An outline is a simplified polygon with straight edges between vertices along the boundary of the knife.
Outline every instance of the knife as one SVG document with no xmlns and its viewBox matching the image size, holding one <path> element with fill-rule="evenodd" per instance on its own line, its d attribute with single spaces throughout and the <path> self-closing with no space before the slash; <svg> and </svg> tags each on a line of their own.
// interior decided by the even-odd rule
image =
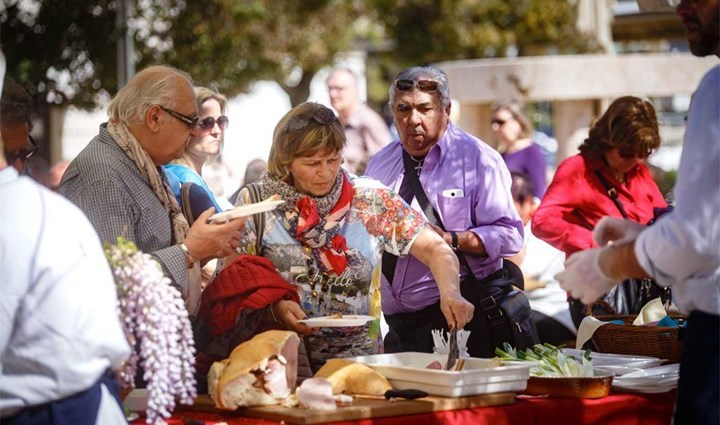
<svg viewBox="0 0 720 425">
<path fill-rule="evenodd" d="M 412 400 L 429 396 L 427 392 L 420 390 L 415 389 L 395 390 L 390 389 L 386 391 L 384 395 L 386 399 L 391 400 L 389 399 L 396 398 L 403 398 Z"/>
<path fill-rule="evenodd" d="M 448 359 L 444 370 L 452 370 L 455 364 L 459 357 L 459 351 L 457 341 L 457 325 L 450 332 L 450 336 L 448 346 L 449 346 Z"/>
</svg>

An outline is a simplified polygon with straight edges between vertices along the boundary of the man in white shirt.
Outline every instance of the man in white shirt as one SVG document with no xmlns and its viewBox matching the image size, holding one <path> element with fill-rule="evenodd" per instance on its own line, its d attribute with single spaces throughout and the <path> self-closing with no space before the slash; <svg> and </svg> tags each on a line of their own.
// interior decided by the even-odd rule
<svg viewBox="0 0 720 425">
<path fill-rule="evenodd" d="M 347 141 L 346 147 L 343 153 L 344 159 L 343 168 L 354 174 L 362 175 L 370 158 L 391 141 L 392 137 L 387 125 L 381 116 L 366 105 L 360 99 L 357 79 L 351 70 L 347 68 L 335 68 L 327 79 L 327 85 L 331 104 L 338 114 L 343 125 Z"/>
<path fill-rule="evenodd" d="M 704 76 L 692 98 L 675 190 L 676 208 L 648 228 L 625 220 L 603 218 L 595 228 L 594 237 L 600 248 L 579 252 L 568 259 L 565 271 L 557 276 L 563 288 L 586 304 L 596 300 L 616 283 L 630 277 L 653 277 L 661 284 L 672 288 L 673 300 L 681 311 L 689 316 L 683 339 L 683 350 L 675 416 L 675 424 L 720 424 L 720 215 L 720 73 L 720 65 L 716 65 Z M 681 0 L 676 9 L 686 30 L 691 52 L 697 56 L 720 55 L 720 0 Z"/>
<path fill-rule="evenodd" d="M 0 421 L 3 425 L 24 424 L 62 424 L 85 425 L 126 424 L 112 369 L 118 368 L 129 355 L 130 350 L 119 320 L 114 280 L 94 229 L 82 212 L 70 202 L 23 176 L 6 161 L 0 136 L 0 268 L 0 411 Z"/>
</svg>

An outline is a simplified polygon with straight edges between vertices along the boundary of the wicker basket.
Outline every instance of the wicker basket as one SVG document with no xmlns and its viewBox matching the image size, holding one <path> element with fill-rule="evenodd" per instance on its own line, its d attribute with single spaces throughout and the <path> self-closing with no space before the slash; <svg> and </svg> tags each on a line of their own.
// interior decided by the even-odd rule
<svg viewBox="0 0 720 425">
<path fill-rule="evenodd" d="M 645 326 L 631 326 L 637 315 L 617 315 L 609 304 L 601 300 L 588 306 L 586 310 L 587 315 L 591 314 L 597 319 L 602 321 L 621 320 L 626 324 L 622 325 L 609 324 L 599 327 L 592 336 L 592 341 L 598 352 L 620 354 L 649 356 L 667 360 L 667 363 L 679 363 L 683 354 L 682 343 L 678 337 L 680 328 Z M 611 314 L 608 315 L 597 315 L 597 308 L 598 303 L 605 310 Z M 673 319 L 684 318 L 680 315 L 670 314 Z"/>
</svg>

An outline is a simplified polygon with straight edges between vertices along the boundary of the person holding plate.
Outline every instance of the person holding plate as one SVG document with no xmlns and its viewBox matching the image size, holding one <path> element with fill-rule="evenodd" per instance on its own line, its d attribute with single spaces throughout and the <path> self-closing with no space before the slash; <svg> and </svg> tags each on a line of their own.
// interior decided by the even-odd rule
<svg viewBox="0 0 720 425">
<path fill-rule="evenodd" d="M 439 288 L 442 311 L 450 327 L 461 328 L 473 317 L 474 307 L 460 295 L 457 257 L 439 235 L 430 228 L 423 217 L 411 208 L 394 192 L 373 179 L 353 176 L 341 169 L 346 138 L 342 125 L 332 110 L 317 103 L 306 102 L 290 110 L 276 125 L 267 169 L 259 181 L 260 200 L 277 194 L 285 201 L 276 210 L 262 213 L 263 233 L 258 235 L 257 216 L 249 217 L 241 234 L 239 254 L 226 257 L 224 269 L 206 291 L 207 296 L 219 291 L 215 286 L 247 285 L 236 280 L 230 285 L 228 276 L 257 276 L 257 272 L 266 273 L 262 283 L 267 305 L 259 301 L 244 304 L 241 316 L 229 318 L 232 326 L 217 331 L 220 317 L 201 306 L 201 314 L 216 334 L 199 343 L 200 357 L 224 358 L 237 344 L 268 327 L 285 328 L 305 335 L 300 354 L 306 350 L 314 373 L 327 359 L 374 354 L 381 352 L 379 283 L 381 254 L 385 251 L 401 256 L 413 255 L 431 270 Z M 369 315 L 376 319 L 361 325 L 348 322 L 341 316 L 336 316 L 340 327 L 323 325 L 313 329 L 302 321 L 307 318 L 335 315 Z M 250 190 L 244 188 L 239 197 L 240 205 L 250 202 Z M 269 262 L 277 277 L 272 277 L 265 261 Z M 278 277 L 287 283 L 284 287 Z"/>
</svg>

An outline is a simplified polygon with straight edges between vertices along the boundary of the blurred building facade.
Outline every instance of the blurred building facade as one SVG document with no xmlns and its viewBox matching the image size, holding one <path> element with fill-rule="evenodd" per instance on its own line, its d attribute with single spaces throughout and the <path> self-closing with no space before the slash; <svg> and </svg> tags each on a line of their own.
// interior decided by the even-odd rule
<svg viewBox="0 0 720 425">
<path fill-rule="evenodd" d="M 576 153 L 593 118 L 599 116 L 613 99 L 625 95 L 633 95 L 652 99 L 660 116 L 663 149 L 668 155 L 654 155 L 660 166 L 666 170 L 675 168 L 684 129 L 683 118 L 689 104 L 690 95 L 706 71 L 716 63 L 715 57 L 699 59 L 692 56 L 688 50 L 683 27 L 673 13 L 641 13 L 635 0 L 579 0 L 578 27 L 594 35 L 606 51 L 600 54 L 501 58 L 445 62 L 438 64 L 449 76 L 451 94 L 457 102 L 456 120 L 461 127 L 488 142 L 494 144 L 490 122 L 492 102 L 505 99 L 516 99 L 528 105 L 539 104 L 550 110 L 551 123 L 544 123 L 558 142 L 556 162 Z"/>
</svg>

